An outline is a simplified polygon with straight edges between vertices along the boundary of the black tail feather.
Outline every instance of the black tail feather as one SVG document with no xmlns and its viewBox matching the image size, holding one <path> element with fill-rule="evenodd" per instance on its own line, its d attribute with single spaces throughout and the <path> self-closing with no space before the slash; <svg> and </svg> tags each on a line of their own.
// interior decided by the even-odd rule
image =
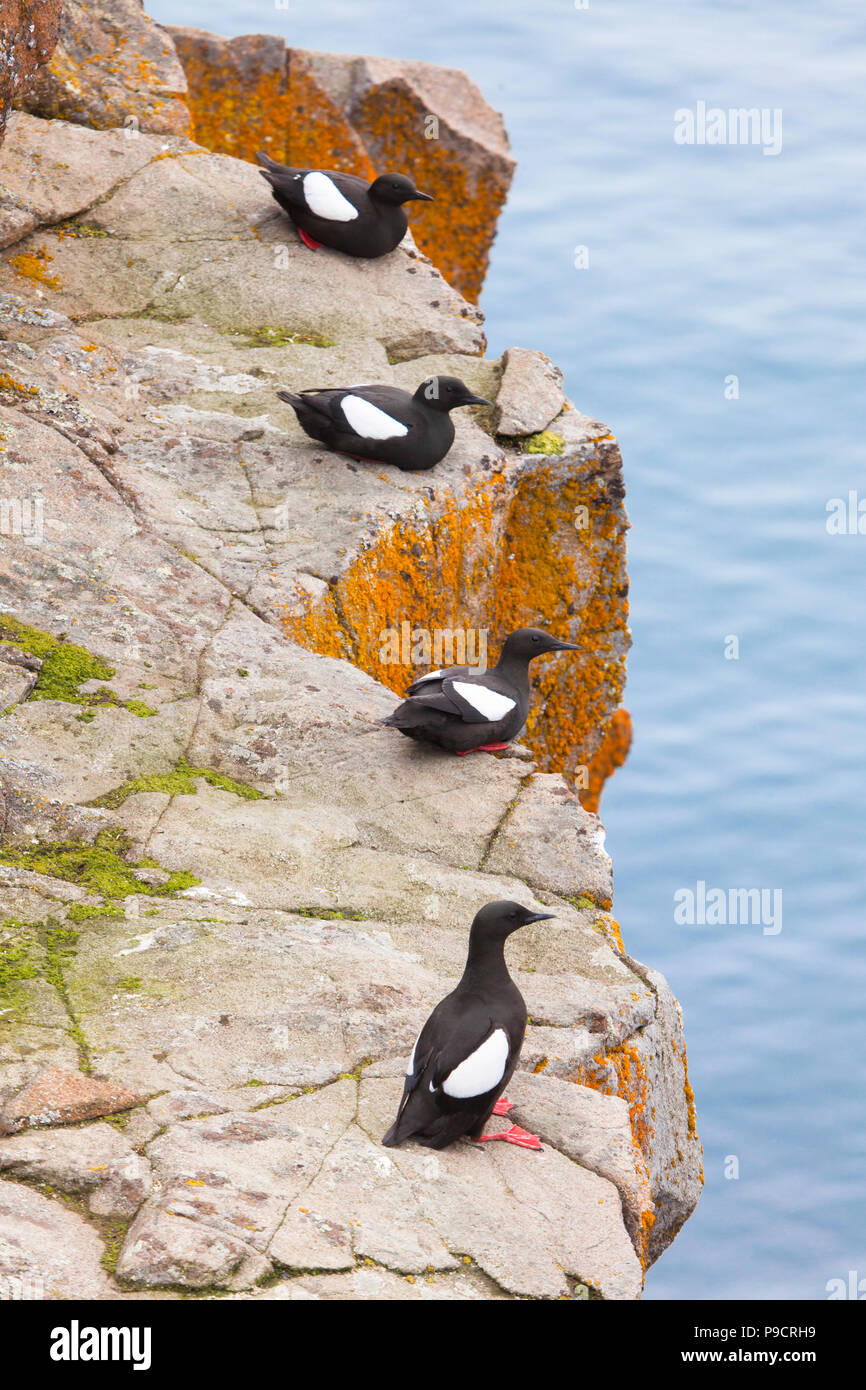
<svg viewBox="0 0 866 1390">
<path fill-rule="evenodd" d="M 446 716 L 440 712 L 412 700 L 408 700 L 400 705 L 388 716 L 378 721 L 383 725 L 403 731 L 415 729 L 421 727 L 426 728 L 437 727 L 446 722 Z"/>
</svg>

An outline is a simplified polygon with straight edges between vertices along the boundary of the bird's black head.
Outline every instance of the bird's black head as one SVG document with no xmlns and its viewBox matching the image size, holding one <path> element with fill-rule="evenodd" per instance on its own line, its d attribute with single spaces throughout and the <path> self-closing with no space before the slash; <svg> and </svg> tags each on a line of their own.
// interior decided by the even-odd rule
<svg viewBox="0 0 866 1390">
<path fill-rule="evenodd" d="M 471 939 L 474 944 L 496 941 L 503 941 L 515 931 L 531 923 L 552 918 L 554 914 L 534 912 L 513 901 L 503 900 L 488 903 L 477 913 L 473 921 L 471 931 Z"/>
<path fill-rule="evenodd" d="M 433 409 L 445 413 L 459 407 L 471 405 L 491 405 L 490 401 L 472 393 L 460 379 L 452 376 L 434 376 L 426 379 L 416 390 L 415 399 Z"/>
<path fill-rule="evenodd" d="M 577 644 L 563 641 L 540 629 L 534 628 L 521 628 L 509 635 L 504 644 L 500 658 L 500 662 L 510 658 L 527 662 L 542 654 L 567 650 L 579 650 Z"/>
<path fill-rule="evenodd" d="M 369 188 L 369 196 L 380 203 L 395 205 L 400 205 L 412 200 L 427 201 L 434 201 L 431 196 L 417 190 L 413 182 L 408 176 L 400 174 L 383 174 L 376 178 Z"/>
</svg>

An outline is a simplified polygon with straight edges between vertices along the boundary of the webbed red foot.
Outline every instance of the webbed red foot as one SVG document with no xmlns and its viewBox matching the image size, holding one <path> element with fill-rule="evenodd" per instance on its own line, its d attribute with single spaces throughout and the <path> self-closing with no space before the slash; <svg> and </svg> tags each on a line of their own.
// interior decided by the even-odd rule
<svg viewBox="0 0 866 1390">
<path fill-rule="evenodd" d="M 455 750 L 457 756 L 466 756 L 471 753 L 478 751 L 502 751 L 507 749 L 511 745 L 505 741 L 498 743 L 493 743 L 485 745 L 480 745 L 475 748 L 462 751 Z"/>
<path fill-rule="evenodd" d="M 540 1151 L 542 1147 L 539 1137 L 526 1131 L 517 1125 L 512 1125 L 508 1130 L 496 1134 L 484 1135 L 473 1142 L 482 1142 L 496 1140 L 501 1140 L 523 1148 Z"/>
</svg>

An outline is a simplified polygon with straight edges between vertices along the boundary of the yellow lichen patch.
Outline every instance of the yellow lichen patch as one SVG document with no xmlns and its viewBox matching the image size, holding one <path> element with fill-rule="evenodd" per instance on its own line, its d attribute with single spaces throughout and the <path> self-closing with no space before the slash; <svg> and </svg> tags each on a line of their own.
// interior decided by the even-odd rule
<svg viewBox="0 0 866 1390">
<path fill-rule="evenodd" d="M 585 810 L 598 813 L 601 794 L 607 779 L 626 761 L 632 740 L 632 724 L 630 714 L 623 707 L 615 710 L 603 731 L 600 744 L 588 765 L 588 785 L 579 791 L 579 798 Z"/>
<path fill-rule="evenodd" d="M 47 265 L 55 258 L 43 247 L 27 252 L 22 252 L 8 258 L 9 262 L 19 275 L 41 283 L 52 289 L 60 289 L 60 282 L 58 278 L 47 274 Z"/>
</svg>

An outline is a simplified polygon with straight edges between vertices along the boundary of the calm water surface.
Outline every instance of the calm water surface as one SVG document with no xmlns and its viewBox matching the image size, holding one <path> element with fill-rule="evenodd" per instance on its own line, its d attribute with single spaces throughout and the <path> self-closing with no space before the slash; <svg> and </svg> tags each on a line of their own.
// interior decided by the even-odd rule
<svg viewBox="0 0 866 1390">
<path fill-rule="evenodd" d="M 622 442 L 629 493 L 633 646 L 627 695 L 637 731 L 631 758 L 606 791 L 603 812 L 617 875 L 615 908 L 632 952 L 665 972 L 682 1002 L 708 1182 L 696 1214 L 648 1278 L 647 1298 L 820 1299 L 828 1279 L 866 1272 L 864 990 L 865 536 L 827 534 L 826 503 L 857 488 L 866 499 L 863 236 L 866 187 L 863 132 L 866 14 L 854 0 L 821 3 L 593 0 L 581 11 L 569 0 L 441 0 L 434 6 L 390 0 L 321 0 L 314 6 L 149 0 L 155 18 L 231 33 L 281 32 L 295 46 L 430 60 L 466 69 L 504 115 L 519 165 L 483 295 L 492 355 L 513 344 L 542 348 L 561 365 L 577 407 L 606 421 Z M 783 146 L 775 158 L 755 146 L 679 145 L 673 139 L 674 111 L 707 106 L 781 109 Z M 673 894 L 700 881 L 717 888 L 761 887 L 783 891 L 782 927 L 676 925 Z M 576 246 L 588 248 L 589 269 L 574 269 Z M 725 379 L 738 377 L 739 399 L 725 399 Z M 727 1157 L 738 1159 L 739 1179 L 724 1177 Z M 725 659 L 729 637 L 738 638 L 739 659 Z"/>
</svg>

